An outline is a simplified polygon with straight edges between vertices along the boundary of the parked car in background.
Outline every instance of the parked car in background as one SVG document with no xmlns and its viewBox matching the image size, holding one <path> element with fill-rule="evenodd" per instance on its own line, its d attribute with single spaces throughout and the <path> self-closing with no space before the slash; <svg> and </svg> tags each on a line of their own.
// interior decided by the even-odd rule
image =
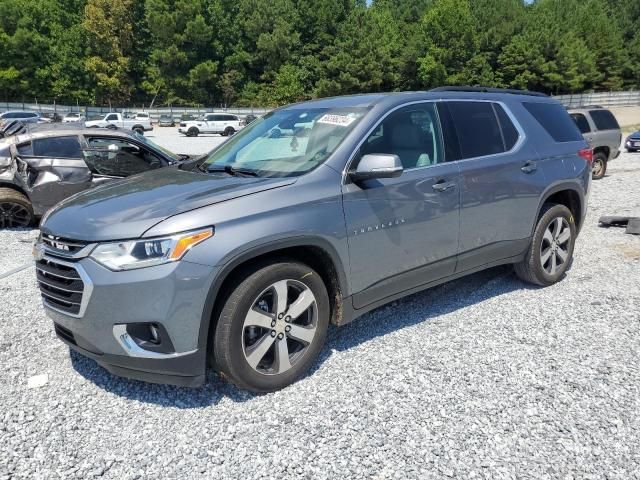
<svg viewBox="0 0 640 480">
<path fill-rule="evenodd" d="M 176 164 L 190 156 L 175 154 L 153 143 L 144 137 L 129 132 L 104 129 L 87 129 L 68 124 L 46 129 L 34 129 L 0 140 L 0 227 L 25 227 L 33 224 L 35 218 L 40 216 L 57 203 L 67 197 L 86 189 L 135 174 Z"/>
<path fill-rule="evenodd" d="M 244 126 L 248 125 L 252 122 L 256 120 L 258 117 L 252 114 L 247 114 L 242 121 L 242 123 Z"/>
<path fill-rule="evenodd" d="M 161 114 L 158 121 L 158 126 L 165 127 L 173 127 L 175 126 L 175 122 L 172 115 L 168 114 Z"/>
<path fill-rule="evenodd" d="M 197 120 L 181 122 L 179 128 L 179 132 L 191 137 L 201 134 L 219 134 L 223 136 L 228 136 L 232 135 L 243 127 L 243 124 L 237 115 L 209 113 L 211 114 L 205 114 L 201 120 Z"/>
<path fill-rule="evenodd" d="M 102 119 L 98 120 L 86 121 L 84 125 L 88 128 L 94 128 L 98 127 L 105 128 L 121 128 L 127 130 L 131 130 L 141 135 L 143 135 L 145 131 L 149 131 L 153 129 L 148 117 L 146 119 L 128 118 L 124 118 L 122 114 L 113 112 L 105 115 Z"/>
<path fill-rule="evenodd" d="M 85 119 L 84 115 L 79 112 L 69 112 L 63 117 L 62 122 L 64 123 L 85 121 Z"/>
<path fill-rule="evenodd" d="M 635 152 L 640 151 L 640 131 L 636 131 L 627 137 L 625 141 L 625 147 L 628 152 Z"/>
<path fill-rule="evenodd" d="M 203 158 L 74 196 L 58 205 L 42 221 L 41 236 L 35 247 L 37 279 L 45 308 L 60 340 L 115 374 L 148 381 L 193 386 L 204 383 L 207 364 L 241 388 L 262 392 L 284 388 L 306 373 L 321 352 L 329 323 L 342 325 L 383 304 L 443 282 L 501 264 L 513 264 L 520 279 L 543 287 L 560 281 L 571 264 L 575 240 L 585 218 L 591 175 L 592 152 L 562 105 L 546 95 L 495 89 L 470 88 L 325 98 L 278 109 L 257 120 Z M 306 137 L 272 137 L 269 132 L 304 123 L 311 127 Z"/>
<path fill-rule="evenodd" d="M 36 112 L 22 111 L 8 111 L 0 114 L 0 120 L 16 120 L 25 123 L 48 123 L 51 121 L 48 119 L 43 117 L 40 113 Z"/>
<path fill-rule="evenodd" d="M 198 119 L 198 116 L 194 115 L 195 114 L 183 113 L 180 117 L 180 122 L 186 122 L 196 120 Z"/>
<path fill-rule="evenodd" d="M 46 112 L 42 114 L 43 119 L 46 119 L 53 123 L 58 123 L 62 121 L 62 116 L 60 115 L 56 112 Z"/>
<path fill-rule="evenodd" d="M 148 112 L 136 112 L 133 116 L 132 118 L 138 120 L 147 120 L 150 122 L 151 122 L 151 118 Z"/>
<path fill-rule="evenodd" d="M 587 106 L 579 108 L 570 108 L 569 112 L 585 139 L 589 144 L 593 151 L 593 179 L 600 179 L 604 177 L 607 169 L 608 161 L 615 159 L 619 156 L 622 137 L 621 129 L 614 115 L 608 110 L 599 106 Z"/>
</svg>

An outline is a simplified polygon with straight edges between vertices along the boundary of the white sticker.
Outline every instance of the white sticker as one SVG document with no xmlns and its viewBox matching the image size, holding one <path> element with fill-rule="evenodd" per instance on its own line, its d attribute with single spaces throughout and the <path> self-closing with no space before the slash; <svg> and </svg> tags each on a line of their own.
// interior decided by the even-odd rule
<svg viewBox="0 0 640 480">
<path fill-rule="evenodd" d="M 324 114 L 317 122 L 317 123 L 333 125 L 347 127 L 356 120 L 355 116 L 348 115 L 344 115 Z"/>
</svg>

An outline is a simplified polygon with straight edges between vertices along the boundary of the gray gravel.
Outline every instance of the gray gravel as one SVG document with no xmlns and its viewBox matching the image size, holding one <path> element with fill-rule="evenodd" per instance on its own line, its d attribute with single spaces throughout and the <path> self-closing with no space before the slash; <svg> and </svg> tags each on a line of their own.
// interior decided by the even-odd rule
<svg viewBox="0 0 640 480">
<path fill-rule="evenodd" d="M 424 292 L 382 308 L 341 329 L 333 329 L 312 374 L 283 391 L 257 397 L 233 388 L 211 373 L 206 387 L 194 390 L 147 384 L 115 378 L 91 361 L 72 354 L 56 339 L 41 307 L 31 269 L 0 281 L 0 478 L 232 478 L 378 478 L 640 478 L 640 238 L 624 234 L 622 229 L 598 229 L 597 218 L 600 214 L 640 213 L 640 155 L 624 155 L 610 165 L 610 175 L 593 185 L 590 214 L 578 242 L 574 265 L 563 282 L 545 289 L 532 288 L 518 281 L 509 268 L 498 268 Z M 0 271 L 13 263 L 13 244 L 30 233 L 0 233 L 3 252 Z M 29 377 L 48 373 L 48 383 L 38 388 L 26 388 Z"/>
</svg>

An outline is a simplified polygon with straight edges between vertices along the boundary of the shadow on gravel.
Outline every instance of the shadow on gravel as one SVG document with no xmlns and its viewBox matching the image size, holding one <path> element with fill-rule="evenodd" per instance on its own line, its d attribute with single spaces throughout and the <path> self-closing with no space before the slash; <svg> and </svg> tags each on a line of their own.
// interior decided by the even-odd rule
<svg viewBox="0 0 640 480">
<path fill-rule="evenodd" d="M 513 272 L 512 266 L 498 267 L 471 275 L 407 297 L 367 313 L 355 321 L 341 328 L 331 328 L 328 334 L 325 346 L 307 376 L 312 375 L 331 354 L 332 350 L 347 350 L 372 339 L 420 323 L 430 321 L 437 317 L 454 311 L 515 290 L 526 288 L 535 288 L 518 281 Z M 215 372 L 208 371 L 206 385 L 194 389 L 148 383 L 116 377 L 105 370 L 94 361 L 83 356 L 70 349 L 71 362 L 74 369 L 84 377 L 101 388 L 113 394 L 142 402 L 184 409 L 199 408 L 217 404 L 220 400 L 227 398 L 235 402 L 243 402 L 259 396 L 239 389 L 224 381 Z"/>
</svg>

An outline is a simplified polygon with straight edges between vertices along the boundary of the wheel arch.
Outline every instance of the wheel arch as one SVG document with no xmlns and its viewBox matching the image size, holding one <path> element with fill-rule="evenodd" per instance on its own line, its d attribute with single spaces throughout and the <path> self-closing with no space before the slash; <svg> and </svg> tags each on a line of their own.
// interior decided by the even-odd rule
<svg viewBox="0 0 640 480">
<path fill-rule="evenodd" d="M 320 238 L 308 237 L 285 239 L 253 248 L 236 256 L 226 263 L 216 276 L 209 290 L 202 315 L 198 339 L 198 349 L 206 349 L 208 359 L 212 344 L 211 339 L 218 319 L 218 315 L 224 304 L 228 291 L 232 289 L 242 277 L 243 273 L 261 263 L 279 259 L 288 259 L 295 260 L 308 265 L 318 272 L 322 278 L 328 291 L 331 311 L 330 323 L 341 324 L 344 313 L 342 301 L 348 291 L 346 275 L 342 262 L 335 248 L 327 241 Z"/>
<path fill-rule="evenodd" d="M 577 229 L 579 231 L 584 220 L 583 214 L 585 199 L 577 186 L 571 183 L 563 183 L 551 187 L 544 193 L 538 207 L 535 223 L 532 228 L 532 236 L 536 226 L 542 214 L 543 208 L 546 203 L 555 203 L 565 205 L 571 212 L 575 220 Z"/>
<path fill-rule="evenodd" d="M 598 146 L 593 149 L 594 154 L 598 153 L 602 153 L 606 156 L 605 160 L 608 161 L 609 159 L 610 154 L 611 150 L 608 146 Z"/>
<path fill-rule="evenodd" d="M 0 188 L 8 188 L 13 190 L 24 195 L 26 197 L 31 201 L 31 199 L 28 193 L 23 189 L 19 186 L 14 183 L 9 182 L 0 180 Z"/>
</svg>

